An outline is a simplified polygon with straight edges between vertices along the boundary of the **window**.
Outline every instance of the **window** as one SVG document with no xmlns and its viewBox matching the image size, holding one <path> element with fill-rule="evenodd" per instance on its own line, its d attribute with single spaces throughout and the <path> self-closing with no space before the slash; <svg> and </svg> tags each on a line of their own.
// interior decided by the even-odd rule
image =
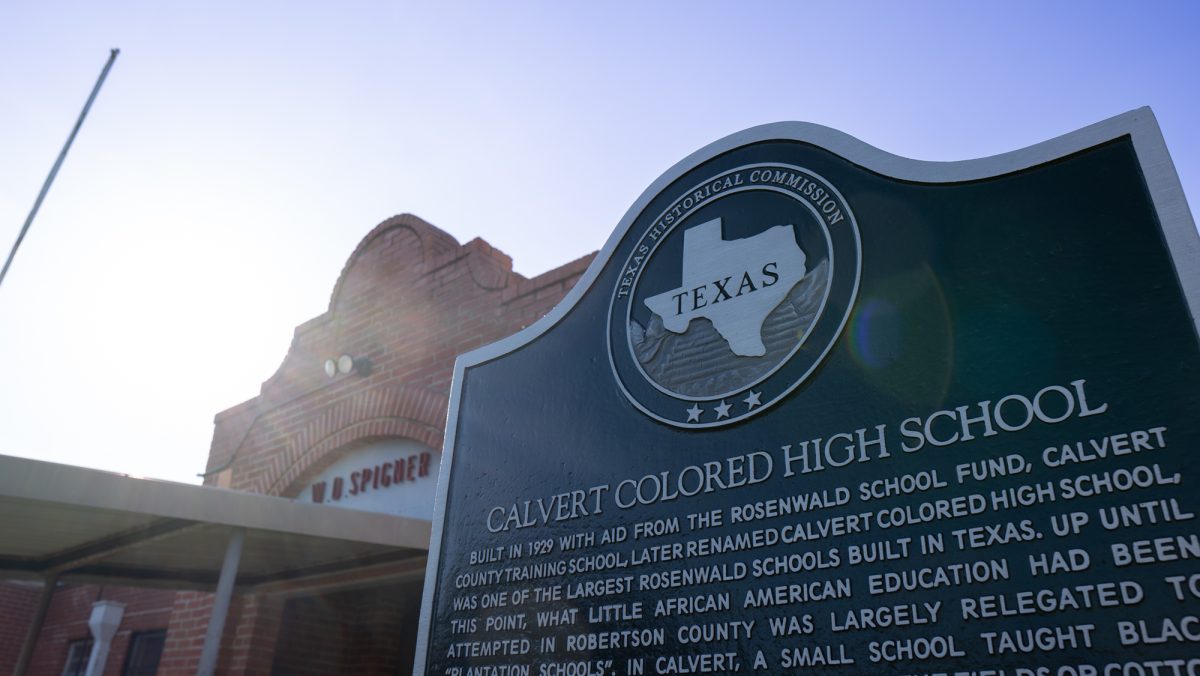
<svg viewBox="0 0 1200 676">
<path fill-rule="evenodd" d="M 135 633 L 131 638 L 129 649 L 124 668 L 123 676 L 152 676 L 156 674 L 165 642 L 166 630 L 155 630 L 145 632 Z"/>
<path fill-rule="evenodd" d="M 87 665 L 91 652 L 93 644 L 93 640 L 89 638 L 72 641 L 69 645 L 66 662 L 62 676 L 83 676 L 86 670 Z"/>
</svg>

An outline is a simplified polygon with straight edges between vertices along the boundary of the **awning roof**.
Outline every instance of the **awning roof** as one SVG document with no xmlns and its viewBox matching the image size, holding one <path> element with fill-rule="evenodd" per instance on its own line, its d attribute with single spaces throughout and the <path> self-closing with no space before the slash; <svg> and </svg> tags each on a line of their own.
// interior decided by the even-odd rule
<svg viewBox="0 0 1200 676">
<path fill-rule="evenodd" d="M 422 520 L 298 502 L 280 498 L 216 488 L 145 479 L 71 466 L 0 455 L 0 579 L 38 579 L 55 572 L 61 581 L 209 589 L 216 584 L 232 529 L 247 529 L 236 584 L 244 587 L 423 557 L 429 546 L 430 523 Z"/>
</svg>

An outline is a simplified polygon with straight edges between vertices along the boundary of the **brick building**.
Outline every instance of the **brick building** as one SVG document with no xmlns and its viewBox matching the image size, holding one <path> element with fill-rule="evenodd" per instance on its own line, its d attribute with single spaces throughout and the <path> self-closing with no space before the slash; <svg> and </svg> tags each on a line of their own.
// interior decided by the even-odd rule
<svg viewBox="0 0 1200 676">
<path fill-rule="evenodd" d="M 286 357 L 255 398 L 218 413 L 204 481 L 208 485 L 356 509 L 387 512 L 429 520 L 455 358 L 459 354 L 510 335 L 545 315 L 567 292 L 591 263 L 591 254 L 529 280 L 512 271 L 512 259 L 479 238 L 464 244 L 415 216 L 401 214 L 376 226 L 353 251 L 334 287 L 327 312 L 298 326 Z M 235 594 L 225 626 L 217 674 L 406 674 L 411 668 L 425 570 L 423 558 L 394 561 L 365 559 L 352 569 L 280 580 Z M 41 676 L 83 673 L 79 655 L 86 655 L 89 611 L 96 600 L 116 601 L 126 607 L 103 674 L 114 676 L 136 673 L 188 676 L 196 671 L 214 597 L 206 591 L 76 585 L 57 588 L 26 673 Z M 40 591 L 18 583 L 0 583 L 0 665 L 13 665 Z"/>
</svg>

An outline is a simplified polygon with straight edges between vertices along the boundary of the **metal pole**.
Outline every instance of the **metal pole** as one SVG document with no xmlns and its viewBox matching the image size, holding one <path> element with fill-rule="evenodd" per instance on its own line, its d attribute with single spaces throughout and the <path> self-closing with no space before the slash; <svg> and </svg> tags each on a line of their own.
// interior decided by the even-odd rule
<svg viewBox="0 0 1200 676">
<path fill-rule="evenodd" d="M 58 573 L 51 573 L 45 577 L 43 589 L 34 615 L 28 628 L 25 640 L 19 657 L 13 672 L 13 676 L 25 676 L 30 662 L 54 593 L 58 579 Z"/>
<path fill-rule="evenodd" d="M 215 671 L 222 637 L 245 538 L 245 528 L 234 528 L 230 538 L 219 578 L 211 614 L 196 676 L 212 676 Z"/>
<path fill-rule="evenodd" d="M 80 114 L 76 123 L 46 179 L 2 269 L 0 269 L 0 283 L 1 285 L 16 254 L 64 160 L 67 154 L 114 62 L 120 50 L 115 48 L 110 51 L 110 56 Z"/>
</svg>

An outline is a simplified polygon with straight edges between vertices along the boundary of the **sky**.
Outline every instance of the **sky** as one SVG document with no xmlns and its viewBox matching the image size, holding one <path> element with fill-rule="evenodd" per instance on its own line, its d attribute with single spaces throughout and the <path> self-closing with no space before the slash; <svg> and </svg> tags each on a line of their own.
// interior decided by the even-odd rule
<svg viewBox="0 0 1200 676">
<path fill-rule="evenodd" d="M 324 312 L 341 268 L 360 239 L 388 216 L 412 212 L 465 242 L 479 236 L 513 257 L 515 270 L 530 277 L 600 248 L 636 197 L 671 165 L 712 141 L 753 125 L 794 119 L 831 126 L 892 153 L 924 160 L 966 160 L 1022 148 L 1143 105 L 1153 107 L 1191 204 L 1200 199 L 1199 3 L 1191 2 L 591 2 L 78 2 L 8 0 L 0 4 L 0 244 L 6 256 L 112 47 L 122 51 L 0 291 L 0 453 L 194 483 L 205 465 L 215 413 L 255 396 L 286 354 L 295 326 Z"/>
</svg>

